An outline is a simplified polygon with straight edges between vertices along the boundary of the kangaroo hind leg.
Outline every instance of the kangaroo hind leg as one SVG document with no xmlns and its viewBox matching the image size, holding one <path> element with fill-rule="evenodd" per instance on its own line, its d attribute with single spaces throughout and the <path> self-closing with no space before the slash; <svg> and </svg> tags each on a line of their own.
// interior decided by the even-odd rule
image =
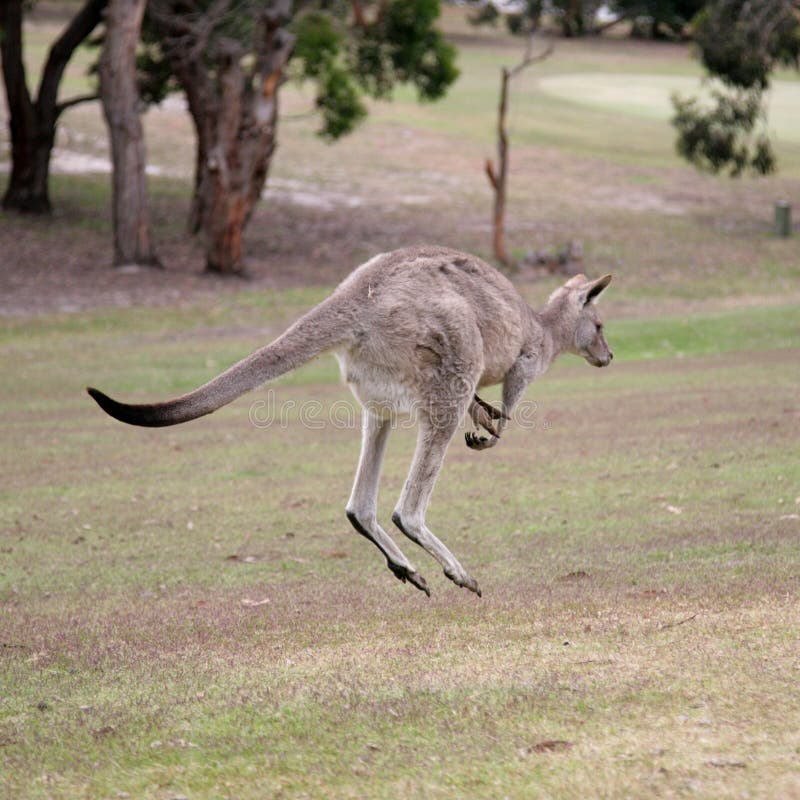
<svg viewBox="0 0 800 800">
<path fill-rule="evenodd" d="M 362 448 L 359 463 L 351 496 L 346 509 L 347 516 L 356 531 L 375 544 L 387 559 L 387 565 L 396 577 L 404 582 L 408 581 L 429 596 L 431 595 L 425 580 L 388 535 L 377 522 L 377 501 L 379 477 L 386 443 L 391 427 L 389 421 L 374 416 L 365 409 L 363 413 L 362 430 Z"/>
<path fill-rule="evenodd" d="M 455 583 L 481 596 L 481 591 L 476 581 L 468 574 L 450 551 L 428 528 L 425 523 L 426 510 L 448 446 L 458 425 L 458 420 L 454 417 L 450 422 L 437 424 L 432 420 L 420 420 L 417 444 L 411 468 L 392 519 L 397 526 L 406 536 L 419 545 L 440 563 L 446 576 Z"/>
</svg>

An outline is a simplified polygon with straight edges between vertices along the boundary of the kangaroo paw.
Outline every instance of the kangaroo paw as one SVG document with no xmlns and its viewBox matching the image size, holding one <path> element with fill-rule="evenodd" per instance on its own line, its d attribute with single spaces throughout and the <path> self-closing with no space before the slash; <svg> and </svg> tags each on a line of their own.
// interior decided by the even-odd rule
<svg viewBox="0 0 800 800">
<path fill-rule="evenodd" d="M 387 562 L 388 567 L 398 579 L 405 583 L 407 581 L 430 597 L 430 591 L 424 578 L 418 572 L 410 570 L 406 567 L 391 562 Z"/>
<path fill-rule="evenodd" d="M 490 448 L 495 446 L 499 440 L 498 436 L 485 437 L 470 431 L 470 432 L 465 433 L 465 439 L 466 445 L 470 448 L 478 451 Z"/>
<path fill-rule="evenodd" d="M 504 412 L 488 404 L 475 394 L 468 409 L 469 414 L 475 426 L 483 428 L 493 437 L 498 438 L 505 423 L 509 418 Z"/>
</svg>

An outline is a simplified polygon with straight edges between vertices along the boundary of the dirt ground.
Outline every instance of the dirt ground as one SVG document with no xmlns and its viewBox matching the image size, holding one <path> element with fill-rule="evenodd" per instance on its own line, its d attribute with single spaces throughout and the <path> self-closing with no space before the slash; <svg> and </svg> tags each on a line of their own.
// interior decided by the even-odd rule
<svg viewBox="0 0 800 800">
<path fill-rule="evenodd" d="M 200 243 L 183 237 L 181 209 L 177 203 L 165 211 L 170 218 L 170 230 L 159 242 L 159 256 L 167 267 L 163 269 L 129 267 L 115 270 L 109 266 L 110 250 L 107 231 L 62 230 L 54 247 L 53 235 L 69 212 L 58 210 L 50 220 L 0 218 L 0 315 L 22 316 L 52 312 L 77 312 L 95 308 L 174 305 L 217 296 L 222 292 L 275 289 L 293 286 L 330 285 L 338 281 L 370 253 L 366 243 L 380 236 L 383 247 L 398 247 L 417 240 L 420 220 L 394 220 L 392 231 L 386 230 L 390 223 L 379 211 L 359 210 L 356 219 L 344 210 L 314 211 L 276 203 L 264 204 L 257 212 L 251 228 L 280 229 L 281 235 L 270 238 L 271 249 L 262 255 L 250 238 L 247 277 L 216 276 L 202 270 L 203 253 Z M 429 229 L 428 233 L 418 240 L 442 241 L 446 232 Z M 291 239 L 297 244 L 287 247 L 285 243 Z"/>
<path fill-rule="evenodd" d="M 492 153 L 496 65 L 516 54 L 516 42 L 498 34 L 477 33 L 460 23 L 452 33 L 461 48 L 463 75 L 446 104 L 420 107 L 408 96 L 390 104 L 374 104 L 367 124 L 332 147 L 314 136 L 315 121 L 306 115 L 309 97 L 292 86 L 285 87 L 279 144 L 264 197 L 245 234 L 247 280 L 203 274 L 202 243 L 185 235 L 193 157 L 193 133 L 182 102 L 175 96 L 145 116 L 154 238 L 165 270 L 116 270 L 112 268 L 107 135 L 97 102 L 69 109 L 60 126 L 53 162 L 53 215 L 39 219 L 0 212 L 0 315 L 19 316 L 110 307 L 177 305 L 230 292 L 332 284 L 375 253 L 420 242 L 443 244 L 491 258 L 491 196 L 482 167 Z M 512 165 L 507 224 L 511 249 L 517 257 L 534 250 L 556 251 L 579 239 L 586 255 L 582 268 L 589 274 L 618 273 L 634 306 L 652 292 L 662 304 L 691 306 L 709 297 L 717 305 L 752 296 L 764 302 L 798 295 L 798 248 L 770 237 L 774 200 L 797 195 L 798 182 L 790 172 L 767 181 L 731 181 L 698 174 L 675 157 L 668 125 L 641 118 L 618 119 L 559 101 L 537 87 L 538 72 L 532 72 L 517 86 L 510 118 Z M 586 69 L 586 62 L 600 69 L 686 69 L 688 54 L 683 47 L 646 48 L 640 43 L 560 43 L 558 60 L 543 65 L 543 76 Z M 5 107 L 0 105 L 0 185 L 8 168 Z M 74 67 L 72 92 L 85 81 L 85 63 Z M 45 17 L 38 22 L 43 46 L 52 33 Z M 531 272 L 515 276 L 524 286 L 539 277 Z M 529 291 L 546 296 L 550 284 Z M 614 148 L 614 136 L 629 136 Z"/>
</svg>

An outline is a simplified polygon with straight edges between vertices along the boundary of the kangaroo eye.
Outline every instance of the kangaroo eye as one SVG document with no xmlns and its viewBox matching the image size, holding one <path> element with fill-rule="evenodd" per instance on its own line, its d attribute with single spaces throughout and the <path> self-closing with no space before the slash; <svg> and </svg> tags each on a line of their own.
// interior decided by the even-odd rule
<svg viewBox="0 0 800 800">
<path fill-rule="evenodd" d="M 601 332 L 603 328 L 602 324 L 598 323 L 596 325 L 596 330 L 597 332 Z"/>
</svg>

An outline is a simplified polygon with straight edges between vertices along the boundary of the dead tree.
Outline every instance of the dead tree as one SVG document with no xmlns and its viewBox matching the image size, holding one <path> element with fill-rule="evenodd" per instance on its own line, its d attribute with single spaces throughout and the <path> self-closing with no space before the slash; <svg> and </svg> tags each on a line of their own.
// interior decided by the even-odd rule
<svg viewBox="0 0 800 800">
<path fill-rule="evenodd" d="M 502 67 L 497 126 L 497 165 L 490 159 L 486 159 L 485 170 L 494 194 L 493 229 L 493 249 L 496 260 L 504 266 L 511 266 L 511 260 L 506 247 L 505 218 L 508 171 L 508 137 L 506 124 L 509 84 L 511 80 L 532 64 L 548 58 L 555 48 L 552 41 L 548 42 L 542 51 L 537 54 L 533 52 L 534 37 L 533 33 L 528 39 L 523 59 L 513 68 Z"/>
<path fill-rule="evenodd" d="M 159 265 L 151 241 L 146 176 L 146 160 L 144 136 L 140 115 L 140 101 L 136 78 L 136 52 L 146 0 L 109 0 L 103 49 L 99 65 L 100 84 L 103 109 L 110 136 L 113 166 L 113 187 L 112 210 L 114 238 L 114 266 L 132 265 Z"/>
</svg>

